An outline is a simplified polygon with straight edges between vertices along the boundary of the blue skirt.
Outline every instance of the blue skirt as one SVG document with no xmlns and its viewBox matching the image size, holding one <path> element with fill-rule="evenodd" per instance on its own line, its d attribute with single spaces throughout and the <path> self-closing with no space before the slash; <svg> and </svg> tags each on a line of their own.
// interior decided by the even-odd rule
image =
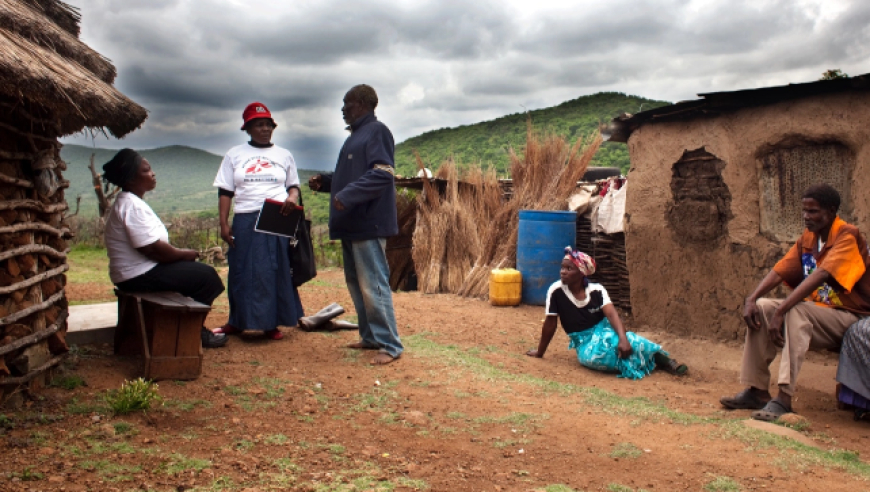
<svg viewBox="0 0 870 492">
<path fill-rule="evenodd" d="M 304 316 L 302 305 L 296 287 L 293 285 L 288 245 L 288 238 L 254 231 L 258 212 L 234 214 L 232 225 L 235 247 L 229 249 L 228 256 L 229 273 L 228 278 L 228 295 L 230 307 L 229 324 L 241 330 L 268 331 L 276 330 L 278 326 L 296 326 L 300 317 Z"/>
<path fill-rule="evenodd" d="M 617 351 L 619 337 L 606 318 L 593 327 L 583 331 L 568 334 L 571 341 L 569 347 L 576 350 L 578 359 L 581 365 L 592 369 L 619 373 L 618 377 L 633 379 L 640 379 L 652 372 L 655 367 L 654 355 L 659 352 L 664 355 L 668 355 L 660 346 L 632 332 L 625 333 L 634 352 L 627 358 L 619 358 Z"/>
</svg>

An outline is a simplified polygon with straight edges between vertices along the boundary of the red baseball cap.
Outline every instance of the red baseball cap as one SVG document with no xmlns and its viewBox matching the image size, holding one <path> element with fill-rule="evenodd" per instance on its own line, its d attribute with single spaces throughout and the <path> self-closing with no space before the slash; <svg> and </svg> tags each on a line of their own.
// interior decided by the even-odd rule
<svg viewBox="0 0 870 492">
<path fill-rule="evenodd" d="M 266 106 L 259 102 L 253 102 L 246 107 L 243 112 L 243 125 L 241 129 L 244 130 L 245 125 L 252 119 L 267 118 L 271 120 L 273 125 L 277 126 L 274 121 L 270 112 Z"/>
</svg>

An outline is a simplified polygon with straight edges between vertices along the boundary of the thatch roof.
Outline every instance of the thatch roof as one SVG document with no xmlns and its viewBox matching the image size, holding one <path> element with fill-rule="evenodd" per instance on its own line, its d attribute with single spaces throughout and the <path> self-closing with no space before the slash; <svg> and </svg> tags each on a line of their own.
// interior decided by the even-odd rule
<svg viewBox="0 0 870 492">
<path fill-rule="evenodd" d="M 106 128 L 117 137 L 123 136 L 139 127 L 147 116 L 146 110 L 123 95 L 112 86 L 116 72 L 111 63 L 78 39 L 78 14 L 73 7 L 56 0 L 0 0 L 0 94 L 15 100 L 40 105 L 56 120 L 62 133 L 69 134 L 79 131 L 85 127 Z"/>
</svg>

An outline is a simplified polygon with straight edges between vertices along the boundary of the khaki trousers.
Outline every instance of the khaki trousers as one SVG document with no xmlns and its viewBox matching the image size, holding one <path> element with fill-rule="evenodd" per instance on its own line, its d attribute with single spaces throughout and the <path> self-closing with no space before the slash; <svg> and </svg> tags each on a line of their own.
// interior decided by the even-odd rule
<svg viewBox="0 0 870 492">
<path fill-rule="evenodd" d="M 788 311 L 784 317 L 785 332 L 779 371 L 778 384 L 781 392 L 793 396 L 796 386 L 796 381 L 807 350 L 839 349 L 845 332 L 860 317 L 848 311 L 822 307 L 810 302 L 802 302 Z M 761 298 L 756 303 L 762 314 L 762 328 L 755 330 L 747 328 L 741 372 L 741 383 L 755 388 L 767 390 L 770 384 L 770 365 L 777 353 L 777 348 L 770 340 L 767 332 L 768 322 L 773 317 L 775 309 L 784 301 L 778 299 Z"/>
</svg>

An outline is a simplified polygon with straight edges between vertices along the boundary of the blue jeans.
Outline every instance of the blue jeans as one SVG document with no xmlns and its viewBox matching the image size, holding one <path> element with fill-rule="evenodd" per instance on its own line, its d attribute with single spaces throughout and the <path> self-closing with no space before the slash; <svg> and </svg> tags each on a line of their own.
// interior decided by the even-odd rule
<svg viewBox="0 0 870 492">
<path fill-rule="evenodd" d="M 385 250 L 386 238 L 366 240 L 341 240 L 346 282 L 357 313 L 360 336 L 363 343 L 377 348 L 395 358 L 403 353 L 403 346 L 398 335 L 392 300 L 392 294 L 389 284 L 389 270 Z"/>
</svg>

